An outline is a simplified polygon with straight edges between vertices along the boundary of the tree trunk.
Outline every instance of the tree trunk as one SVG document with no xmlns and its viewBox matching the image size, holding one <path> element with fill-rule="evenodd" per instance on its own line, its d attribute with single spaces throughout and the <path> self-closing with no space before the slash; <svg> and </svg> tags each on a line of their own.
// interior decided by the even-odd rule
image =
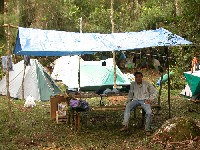
<svg viewBox="0 0 200 150">
<path fill-rule="evenodd" d="M 114 73 L 114 88 L 116 89 L 117 88 L 116 81 L 117 77 L 116 72 L 116 63 L 115 56 L 115 52 L 113 49 L 113 59 Z M 113 18 L 114 10 L 113 6 L 114 4 L 114 0 L 111 0 L 111 15 L 110 16 L 112 28 L 112 33 L 114 33 L 114 16 Z"/>
<path fill-rule="evenodd" d="M 175 0 L 175 12 L 176 16 L 180 16 L 181 14 L 181 0 Z"/>
<path fill-rule="evenodd" d="M 135 9 L 134 12 L 134 17 L 135 19 L 139 17 L 140 13 L 139 12 L 139 4 L 138 0 L 134 0 L 135 7 L 133 8 Z"/>
<path fill-rule="evenodd" d="M 3 17 L 4 11 L 4 0 L 1 0 L 0 3 L 0 15 L 2 15 Z M 0 40 L 4 39 L 5 35 L 4 28 L 0 28 Z M 4 45 L 2 45 L 1 44 L 0 49 L 3 49 L 4 47 Z M 4 24 L 3 22 L 2 24 Z M 1 26 L 1 25 L 0 24 L 0 26 Z"/>
<path fill-rule="evenodd" d="M 0 1 L 0 15 L 3 15 L 4 13 L 4 1 L 2 1 L 4 0 Z M 0 28 L 0 40 L 4 38 L 5 36 L 4 29 L 2 28 Z M 3 49 L 4 47 L 4 45 L 2 45 L 1 44 L 0 49 Z M 3 77 L 3 73 L 2 76 L 0 78 L 1 80 Z M 3 51 L 2 54 L 0 55 L 3 55 Z M 3 69 L 3 67 L 0 68 Z M 2 22 L 2 24 L 3 24 L 3 23 Z"/>
<path fill-rule="evenodd" d="M 130 3 L 130 21 L 132 21 L 134 17 L 134 0 L 131 0 Z"/>
<path fill-rule="evenodd" d="M 114 0 L 111 0 L 111 15 L 110 16 L 112 28 L 112 33 L 114 33 L 114 19 L 113 14 L 114 16 L 114 10 L 113 6 L 114 4 Z"/>
<path fill-rule="evenodd" d="M 8 107 L 9 121 L 11 127 L 12 122 L 12 118 L 11 103 L 10 99 L 9 84 L 9 72 L 10 62 L 8 58 L 7 59 L 6 66 L 7 64 L 6 71 L 6 83 L 7 93 Z M 10 56 L 10 26 L 9 23 L 7 27 L 5 26 L 6 42 L 7 43 L 6 46 L 6 53 L 9 58 Z M 7 23 L 8 7 L 8 0 L 4 0 L 4 24 Z"/>
</svg>

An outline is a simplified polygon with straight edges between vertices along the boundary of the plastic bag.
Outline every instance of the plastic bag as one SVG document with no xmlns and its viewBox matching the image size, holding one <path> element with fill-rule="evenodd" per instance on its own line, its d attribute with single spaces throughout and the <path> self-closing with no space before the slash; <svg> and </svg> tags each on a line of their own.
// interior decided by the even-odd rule
<svg viewBox="0 0 200 150">
<path fill-rule="evenodd" d="M 107 94 L 112 92 L 112 90 L 108 88 L 103 92 L 103 94 Z"/>
<path fill-rule="evenodd" d="M 36 104 L 34 100 L 36 99 L 32 96 L 30 94 L 26 99 L 24 106 L 25 107 L 29 108 L 32 107 L 36 106 Z"/>
</svg>

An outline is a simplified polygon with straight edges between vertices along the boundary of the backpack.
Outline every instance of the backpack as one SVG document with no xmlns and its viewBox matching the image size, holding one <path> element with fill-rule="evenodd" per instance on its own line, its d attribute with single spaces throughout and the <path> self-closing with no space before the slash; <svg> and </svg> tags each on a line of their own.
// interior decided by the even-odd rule
<svg viewBox="0 0 200 150">
<path fill-rule="evenodd" d="M 75 100 L 71 99 L 70 102 L 70 107 L 72 110 L 81 111 L 88 111 L 89 110 L 89 106 L 88 102 L 85 101 L 87 100 Z"/>
</svg>

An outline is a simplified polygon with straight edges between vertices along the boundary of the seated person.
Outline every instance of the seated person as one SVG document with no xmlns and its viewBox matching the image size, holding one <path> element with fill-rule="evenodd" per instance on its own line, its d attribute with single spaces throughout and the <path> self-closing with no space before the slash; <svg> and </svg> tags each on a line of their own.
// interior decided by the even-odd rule
<svg viewBox="0 0 200 150">
<path fill-rule="evenodd" d="M 123 131 L 128 130 L 128 126 L 130 115 L 131 110 L 135 109 L 138 106 L 142 106 L 142 107 L 146 113 L 146 119 L 145 130 L 147 135 L 150 135 L 151 115 L 152 114 L 151 103 L 155 100 L 157 95 L 157 91 L 154 86 L 150 83 L 146 81 L 143 80 L 143 74 L 140 72 L 135 72 L 134 75 L 135 77 L 135 81 L 131 83 L 129 92 L 128 97 L 128 102 L 125 109 L 124 114 L 124 119 L 122 124 L 125 126 L 120 130 Z"/>
</svg>

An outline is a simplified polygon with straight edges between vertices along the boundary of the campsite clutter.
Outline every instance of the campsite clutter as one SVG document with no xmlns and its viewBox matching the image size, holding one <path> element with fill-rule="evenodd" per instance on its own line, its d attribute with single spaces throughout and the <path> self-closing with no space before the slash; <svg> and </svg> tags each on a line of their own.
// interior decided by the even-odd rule
<svg viewBox="0 0 200 150">
<path fill-rule="evenodd" d="M 89 106 L 88 102 L 85 101 L 87 100 L 78 99 L 73 95 L 63 94 L 65 95 L 59 95 L 51 96 L 50 103 L 50 110 L 51 108 L 50 115 L 51 119 L 56 121 L 57 124 L 65 123 L 71 126 L 71 128 L 75 130 L 79 130 L 80 128 L 80 112 L 87 111 L 89 110 Z"/>
<path fill-rule="evenodd" d="M 181 44 L 190 44 L 192 43 L 178 36 L 173 34 L 173 37 L 169 39 L 169 35 L 172 35 L 172 33 L 162 28 L 158 29 L 138 32 L 105 34 L 92 33 L 82 34 L 70 32 L 48 30 L 42 30 L 19 27 L 14 52 L 14 54 L 32 56 L 64 56 L 55 61 L 54 72 L 53 70 L 52 77 L 56 80 L 61 80 L 69 88 L 67 90 L 81 87 L 81 90 L 99 90 L 103 85 L 104 89 L 114 86 L 114 71 L 113 59 L 109 59 L 101 61 L 82 61 L 79 56 L 70 57 L 65 55 L 73 55 L 92 54 L 99 51 L 106 52 L 110 52 L 114 50 L 123 50 L 138 49 L 157 46 L 165 46 Z M 26 67 L 24 80 L 25 98 L 30 95 L 31 95 L 37 100 L 45 101 L 50 99 L 51 107 L 51 119 L 57 119 L 57 124 L 63 115 L 73 119 L 71 120 L 76 120 L 74 124 L 80 124 L 80 109 L 85 111 L 89 110 L 89 105 L 85 100 L 79 99 L 81 100 L 72 99 L 66 103 L 66 98 L 62 95 L 58 95 L 60 92 L 55 82 L 38 62 L 37 60 L 33 60 L 34 65 L 30 59 L 30 61 L 31 65 Z M 18 82 L 19 88 L 14 91 L 13 89 L 12 81 L 16 81 L 16 77 L 14 73 L 11 72 L 10 76 L 14 78 L 10 78 L 10 86 L 11 96 L 15 98 L 21 98 L 21 91 L 22 76 Z M 120 69 L 116 66 L 116 77 L 117 75 L 116 84 L 119 86 L 125 86 L 130 85 L 129 79 L 122 73 Z M 128 58 L 122 54 L 122 60 L 128 59 L 128 68 L 135 68 L 135 57 Z M 149 68 L 149 62 L 151 62 L 151 55 L 149 52 L 146 56 L 146 67 Z M 6 89 L 4 83 L 4 87 L 0 88 L 1 94 L 6 95 Z M 161 65 L 155 60 L 155 68 Z M 22 75 L 23 67 L 22 67 L 18 74 Z M 118 95 L 118 90 L 112 91 L 110 91 Z M 36 89 L 34 93 L 29 93 L 34 89 Z M 25 62 L 21 62 L 21 64 L 29 64 Z M 30 80 L 34 86 L 30 86 Z M 77 77 L 80 72 L 80 79 Z M 64 102 L 67 104 L 67 108 L 63 103 Z M 16 66 L 13 71 L 17 70 Z M 4 78 L 2 82 L 6 82 Z M 65 67 L 62 66 L 66 63 Z M 79 79 L 80 85 L 78 82 Z M 29 86 L 25 85 L 29 84 Z"/>
</svg>

